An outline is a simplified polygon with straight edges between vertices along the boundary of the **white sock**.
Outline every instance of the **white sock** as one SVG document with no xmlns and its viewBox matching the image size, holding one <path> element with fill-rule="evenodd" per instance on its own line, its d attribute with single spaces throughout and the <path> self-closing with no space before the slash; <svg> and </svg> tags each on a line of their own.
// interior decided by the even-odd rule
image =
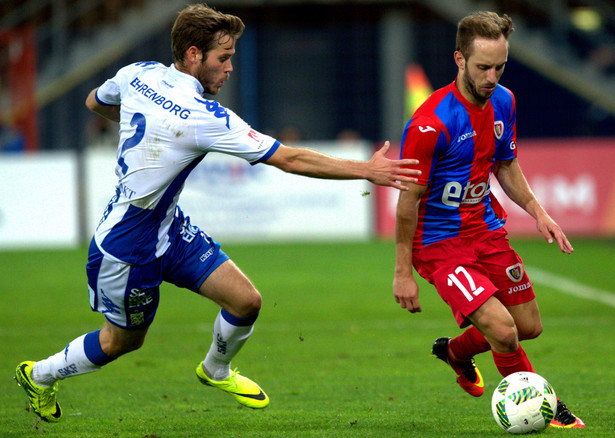
<svg viewBox="0 0 615 438">
<path fill-rule="evenodd" d="M 213 332 L 213 341 L 207 354 L 203 362 L 203 367 L 206 374 L 212 379 L 216 381 L 223 380 L 230 376 L 230 364 L 232 359 L 242 347 L 250 336 L 253 330 L 253 325 L 257 315 L 253 317 L 245 319 L 239 318 L 232 315 L 224 310 L 221 310 L 218 314 L 214 323 Z"/>
<path fill-rule="evenodd" d="M 39 361 L 34 364 L 32 372 L 32 378 L 35 383 L 40 386 L 51 386 L 58 380 L 100 370 L 103 365 L 112 360 L 102 352 L 98 338 L 98 331 L 81 336 L 70 342 L 65 349 L 51 356 L 44 360 Z"/>
</svg>

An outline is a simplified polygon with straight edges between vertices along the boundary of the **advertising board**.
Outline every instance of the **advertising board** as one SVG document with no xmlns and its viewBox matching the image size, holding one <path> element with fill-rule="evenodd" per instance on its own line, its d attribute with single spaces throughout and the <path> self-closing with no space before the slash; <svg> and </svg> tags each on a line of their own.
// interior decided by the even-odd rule
<svg viewBox="0 0 615 438">
<path fill-rule="evenodd" d="M 7 154 L 0 157 L 0 249 L 4 249 L 77 245 L 79 238 L 78 216 L 77 167 L 75 154 L 59 152 L 51 153 L 23 154 Z"/>
</svg>

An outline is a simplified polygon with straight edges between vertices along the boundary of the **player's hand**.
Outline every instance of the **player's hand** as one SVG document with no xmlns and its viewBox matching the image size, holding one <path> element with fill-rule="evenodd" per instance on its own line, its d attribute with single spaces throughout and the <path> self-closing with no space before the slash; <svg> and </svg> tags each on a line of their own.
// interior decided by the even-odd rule
<svg viewBox="0 0 615 438">
<path fill-rule="evenodd" d="M 374 184 L 385 186 L 390 186 L 402 190 L 407 190 L 407 187 L 401 182 L 410 182 L 415 183 L 419 180 L 413 177 L 421 174 L 421 171 L 416 169 L 402 168 L 402 166 L 415 165 L 420 162 L 415 159 L 391 160 L 386 158 L 386 154 L 390 147 L 390 143 L 386 141 L 383 147 L 374 154 L 368 163 L 368 174 L 367 179 Z"/>
<path fill-rule="evenodd" d="M 550 216 L 546 215 L 539 218 L 536 223 L 537 228 L 544 237 L 546 241 L 550 244 L 555 240 L 557 243 L 561 251 L 567 254 L 571 254 L 574 250 L 561 228 Z"/>
<path fill-rule="evenodd" d="M 415 278 L 411 276 L 405 276 L 403 277 L 395 275 L 393 283 L 393 292 L 395 300 L 401 307 L 406 309 L 412 313 L 421 312 L 422 310 L 418 299 L 419 293 L 419 288 Z"/>
</svg>

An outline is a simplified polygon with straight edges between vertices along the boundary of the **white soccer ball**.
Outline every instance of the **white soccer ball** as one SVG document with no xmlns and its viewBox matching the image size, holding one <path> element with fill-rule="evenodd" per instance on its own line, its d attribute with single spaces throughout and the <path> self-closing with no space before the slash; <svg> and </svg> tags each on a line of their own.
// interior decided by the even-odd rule
<svg viewBox="0 0 615 438">
<path fill-rule="evenodd" d="M 494 391 L 492 399 L 492 413 L 498 425 L 508 432 L 514 434 L 522 434 L 540 431 L 549 426 L 556 412 L 557 406 L 557 399 L 554 389 L 544 378 L 537 374 L 529 372 L 518 372 L 505 377 Z"/>
</svg>

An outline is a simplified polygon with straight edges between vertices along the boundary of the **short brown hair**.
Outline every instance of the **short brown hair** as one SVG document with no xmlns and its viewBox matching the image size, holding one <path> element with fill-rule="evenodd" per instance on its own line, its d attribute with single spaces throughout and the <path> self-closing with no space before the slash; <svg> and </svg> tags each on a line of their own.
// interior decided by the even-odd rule
<svg viewBox="0 0 615 438">
<path fill-rule="evenodd" d="M 215 44 L 225 37 L 229 37 L 237 40 L 243 32 L 245 26 L 241 19 L 233 15 L 222 13 L 203 4 L 194 4 L 187 7 L 180 11 L 171 31 L 173 57 L 175 61 L 183 62 L 185 54 L 189 47 L 195 46 L 205 54 L 209 51 L 215 48 Z"/>
<path fill-rule="evenodd" d="M 496 40 L 503 36 L 507 39 L 510 34 L 514 31 L 512 19 L 508 15 L 504 14 L 500 17 L 496 12 L 480 11 L 467 16 L 460 20 L 458 24 L 456 40 L 456 51 L 459 51 L 466 59 L 471 55 L 473 41 L 478 37 L 492 40 Z"/>
</svg>

